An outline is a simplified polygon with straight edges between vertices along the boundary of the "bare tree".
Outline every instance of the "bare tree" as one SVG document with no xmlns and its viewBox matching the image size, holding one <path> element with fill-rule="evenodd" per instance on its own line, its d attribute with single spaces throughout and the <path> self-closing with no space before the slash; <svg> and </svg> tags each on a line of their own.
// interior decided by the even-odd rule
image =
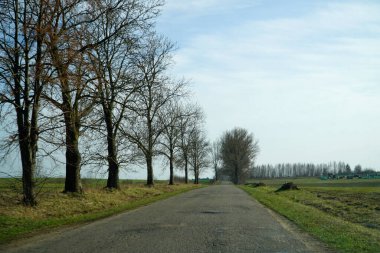
<svg viewBox="0 0 380 253">
<path fill-rule="evenodd" d="M 80 137 L 89 126 L 85 121 L 89 116 L 96 103 L 96 86 L 97 76 L 92 67 L 92 58 L 94 50 L 116 36 L 129 25 L 129 20 L 125 19 L 121 22 L 108 33 L 97 33 L 98 36 L 91 36 L 100 29 L 97 25 L 106 15 L 121 15 L 133 5 L 137 5 L 139 1 L 129 1 L 121 0 L 104 2 L 95 0 L 71 0 L 65 1 L 53 0 L 49 2 L 46 45 L 50 58 L 51 64 L 55 71 L 50 81 L 49 89 L 44 94 L 44 98 L 57 108 L 63 117 L 65 126 L 66 166 L 66 176 L 64 192 L 81 192 L 80 171 L 82 158 L 79 146 Z"/>
<path fill-rule="evenodd" d="M 183 140 L 181 140 L 181 123 L 188 118 L 193 117 L 192 112 L 186 112 L 183 106 L 177 102 L 174 101 L 173 103 L 168 103 L 165 109 L 159 115 L 161 123 L 164 128 L 161 140 L 160 141 L 160 154 L 164 156 L 168 159 L 169 165 L 169 185 L 174 185 L 174 165 L 176 160 L 180 160 L 176 156 Z"/>
<path fill-rule="evenodd" d="M 169 163 L 169 185 L 174 185 L 174 165 L 175 153 L 177 146 L 179 138 L 179 128 L 178 123 L 180 116 L 180 111 L 178 106 L 168 104 L 167 108 L 164 113 L 160 113 L 159 117 L 161 123 L 164 127 L 161 139 L 159 142 L 160 146 L 159 153 L 167 158 Z"/>
<path fill-rule="evenodd" d="M 254 161 L 259 151 L 258 141 L 254 139 L 253 134 L 249 134 L 247 130 L 242 128 L 234 128 L 233 130 L 225 132 L 221 139 L 221 155 L 223 167 L 223 173 L 230 176 L 235 184 L 239 184 L 244 183 L 245 180 L 249 175 L 250 168 L 253 167 Z"/>
<path fill-rule="evenodd" d="M 198 123 L 196 123 L 203 120 L 203 114 L 200 107 L 192 104 L 188 104 L 183 106 L 184 115 L 188 115 L 185 117 L 179 117 L 179 138 L 178 155 L 175 161 L 178 167 L 182 167 L 185 173 L 185 182 L 187 185 L 189 178 L 189 163 L 191 146 L 192 136 L 192 132 L 194 128 Z"/>
<path fill-rule="evenodd" d="M 127 116 L 127 107 L 130 102 L 132 94 L 138 89 L 140 84 L 134 80 L 134 75 L 130 61 L 131 53 L 137 47 L 143 33 L 150 28 L 152 20 L 158 13 L 158 9 L 161 5 L 161 1 L 136 1 L 124 0 L 119 4 L 126 6 L 123 8 L 119 8 L 117 12 L 108 12 L 95 22 L 97 28 L 92 35 L 95 37 L 108 36 L 115 33 L 115 35 L 94 49 L 91 56 L 94 70 L 97 80 L 97 94 L 102 110 L 102 117 L 105 124 L 107 149 L 108 175 L 107 188 L 119 188 L 119 166 L 125 162 L 125 152 L 120 158 L 118 150 L 127 150 L 120 137 L 120 129 L 123 123 L 123 119 Z M 112 0 L 97 2 L 100 9 L 106 9 L 112 6 Z M 125 27 L 123 23 L 129 23 Z"/>
<path fill-rule="evenodd" d="M 49 21 L 47 32 L 46 46 L 50 56 L 51 64 L 55 71 L 50 81 L 49 87 L 44 94 L 44 98 L 48 101 L 57 109 L 61 112 L 58 116 L 63 116 L 65 126 L 66 168 L 66 175 L 64 192 L 82 192 L 82 188 L 80 180 L 80 176 L 81 156 L 79 148 L 79 142 L 81 126 L 84 117 L 88 115 L 93 107 L 93 103 L 88 92 L 88 87 L 90 84 L 86 75 L 86 66 L 88 62 L 83 52 L 86 49 L 88 40 L 85 37 L 87 33 L 88 23 L 90 21 L 90 8 L 84 1 L 78 0 L 64 1 L 54 0 L 50 2 L 48 11 Z"/>
<path fill-rule="evenodd" d="M 123 130 L 123 134 L 133 143 L 137 146 L 144 158 L 147 168 L 147 185 L 151 186 L 154 185 L 153 172 L 153 158 L 157 153 L 157 146 L 159 139 L 165 128 L 161 123 L 159 117 L 160 111 L 164 109 L 165 105 L 174 99 L 180 98 L 183 94 L 184 82 L 174 82 L 164 73 L 171 62 L 171 52 L 173 49 L 173 44 L 166 39 L 153 34 L 147 37 L 144 45 L 142 45 L 141 50 L 134 56 L 133 63 L 136 69 L 137 77 L 140 82 L 140 88 L 134 93 L 131 107 L 131 115 L 126 119 L 129 123 L 127 128 Z"/>
<path fill-rule="evenodd" d="M 40 107 L 41 94 L 44 84 L 42 76 L 44 47 L 43 48 L 44 30 L 43 30 L 46 6 L 43 1 L 28 1 L 10 0 L 0 2 L 0 105 L 1 109 L 0 114 L 0 119 L 9 121 L 9 115 L 15 115 L 15 119 L 17 127 L 17 133 L 9 140 L 18 142 L 21 157 L 23 190 L 23 203 L 28 206 L 32 206 L 36 205 L 34 189 L 34 176 L 36 168 L 37 146 L 39 132 L 38 127 L 38 118 Z M 3 119 L 4 115 L 8 115 L 7 119 Z"/>
<path fill-rule="evenodd" d="M 192 169 L 194 176 L 194 183 L 197 184 L 199 183 L 199 177 L 202 170 L 209 166 L 210 161 L 209 159 L 210 149 L 210 145 L 206 138 L 203 128 L 204 119 L 204 115 L 200 107 L 196 105 L 188 105 L 186 110 L 189 114 L 182 123 L 180 130 L 181 130 L 180 155 L 179 163 L 185 165 L 185 169 L 186 179 L 188 179 L 187 170 L 189 165 Z"/>
<path fill-rule="evenodd" d="M 200 127 L 200 125 L 196 124 L 190 133 L 190 140 L 189 159 L 189 163 L 193 169 L 194 177 L 194 184 L 199 184 L 199 176 L 203 169 L 208 167 L 209 165 L 210 143 L 206 140 L 206 136 Z"/>
<path fill-rule="evenodd" d="M 222 163 L 220 150 L 221 148 L 221 144 L 220 140 L 213 142 L 211 148 L 211 157 L 212 165 L 214 170 L 215 176 L 215 181 L 219 180 L 219 175 L 221 167 L 221 161 Z"/>
</svg>

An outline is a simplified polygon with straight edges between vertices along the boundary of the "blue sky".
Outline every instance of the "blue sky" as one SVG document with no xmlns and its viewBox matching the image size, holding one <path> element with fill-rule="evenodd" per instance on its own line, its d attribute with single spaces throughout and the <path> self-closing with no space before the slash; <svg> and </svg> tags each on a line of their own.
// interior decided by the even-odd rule
<svg viewBox="0 0 380 253">
<path fill-rule="evenodd" d="M 345 161 L 353 166 L 359 164 L 380 169 L 380 1 L 342 1 L 222 0 L 197 0 L 189 1 L 167 0 L 157 24 L 159 31 L 179 45 L 174 58 L 176 63 L 172 70 L 174 74 L 191 80 L 192 96 L 205 110 L 207 117 L 206 129 L 211 140 L 218 138 L 223 132 L 236 126 L 247 128 L 259 139 L 261 148 L 257 163 Z"/>
</svg>

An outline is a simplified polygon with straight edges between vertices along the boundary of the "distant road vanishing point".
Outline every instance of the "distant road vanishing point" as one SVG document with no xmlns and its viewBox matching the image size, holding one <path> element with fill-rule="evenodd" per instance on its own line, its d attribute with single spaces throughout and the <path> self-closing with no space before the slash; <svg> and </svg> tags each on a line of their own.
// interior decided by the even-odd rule
<svg viewBox="0 0 380 253">
<path fill-rule="evenodd" d="M 79 227 L 67 229 L 8 246 L 2 252 L 43 252 L 64 253 L 124 252 L 143 253 L 152 252 L 156 253 L 181 252 L 224 252 L 228 253 L 243 252 L 332 252 L 323 245 L 299 230 L 283 218 L 271 212 L 235 186 L 225 184 L 195 190 L 134 210 Z"/>
</svg>

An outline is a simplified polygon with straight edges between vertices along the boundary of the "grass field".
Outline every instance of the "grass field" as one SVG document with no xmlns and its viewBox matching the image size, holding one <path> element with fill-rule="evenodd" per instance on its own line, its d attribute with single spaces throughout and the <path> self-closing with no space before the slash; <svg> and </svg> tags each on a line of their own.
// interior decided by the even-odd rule
<svg viewBox="0 0 380 253">
<path fill-rule="evenodd" d="M 44 184 L 38 197 L 38 206 L 34 208 L 28 208 L 21 205 L 20 202 L 21 197 L 19 193 L 20 187 L 19 183 L 12 179 L 0 179 L 0 244 L 6 243 L 12 240 L 29 236 L 46 231 L 53 228 L 58 227 L 92 221 L 101 218 L 127 210 L 151 203 L 192 189 L 202 187 L 202 185 L 182 184 L 171 186 L 167 185 L 167 181 L 156 181 L 155 187 L 146 187 L 143 182 L 138 180 L 133 181 L 121 180 L 121 190 L 117 191 L 111 191 L 104 189 L 105 184 L 105 180 L 97 180 L 85 179 L 82 181 L 85 194 L 80 195 L 78 194 L 62 194 L 64 179 L 50 179 Z"/>
<path fill-rule="evenodd" d="M 299 226 L 334 248 L 342 252 L 380 252 L 380 179 L 327 180 L 323 181 L 317 178 L 300 178 L 298 179 L 287 179 L 259 180 L 268 186 L 262 187 L 257 187 L 243 186 L 242 188 L 263 204 L 267 206 L 291 220 Z M 301 190 L 284 191 L 276 193 L 275 190 L 285 182 L 292 182 L 298 185 Z"/>
</svg>

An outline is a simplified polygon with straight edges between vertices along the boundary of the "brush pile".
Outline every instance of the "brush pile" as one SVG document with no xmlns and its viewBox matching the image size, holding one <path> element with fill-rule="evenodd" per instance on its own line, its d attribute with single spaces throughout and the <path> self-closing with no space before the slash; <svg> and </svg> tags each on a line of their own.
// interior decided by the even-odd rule
<svg viewBox="0 0 380 253">
<path fill-rule="evenodd" d="M 299 190 L 299 188 L 294 183 L 290 182 L 283 184 L 280 188 L 275 191 L 276 192 L 284 191 L 289 190 Z"/>
</svg>

